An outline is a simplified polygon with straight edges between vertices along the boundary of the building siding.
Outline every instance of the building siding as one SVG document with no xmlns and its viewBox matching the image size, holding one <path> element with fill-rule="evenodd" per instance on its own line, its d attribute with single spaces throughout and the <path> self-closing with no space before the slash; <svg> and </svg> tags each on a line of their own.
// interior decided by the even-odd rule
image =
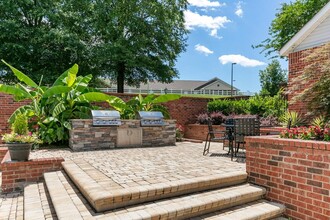
<svg viewBox="0 0 330 220">
<path fill-rule="evenodd" d="M 327 17 L 324 21 L 319 24 L 306 38 L 294 49 L 294 52 L 296 52 L 310 48 L 316 47 L 326 43 L 330 41 L 330 17 Z"/>
</svg>

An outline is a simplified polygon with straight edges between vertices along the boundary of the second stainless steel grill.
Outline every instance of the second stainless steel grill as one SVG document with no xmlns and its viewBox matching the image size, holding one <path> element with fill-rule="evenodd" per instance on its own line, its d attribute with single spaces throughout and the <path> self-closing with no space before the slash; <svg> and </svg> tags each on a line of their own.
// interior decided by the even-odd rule
<svg viewBox="0 0 330 220">
<path fill-rule="evenodd" d="M 141 125 L 142 127 L 153 126 L 162 126 L 164 125 L 164 121 L 163 119 L 164 117 L 162 113 L 160 112 L 153 111 L 151 112 L 143 111 L 139 111 L 139 117 L 141 121 Z"/>
<path fill-rule="evenodd" d="M 102 110 L 92 110 L 93 122 L 93 126 L 117 126 L 121 125 L 120 115 L 118 111 Z"/>
</svg>

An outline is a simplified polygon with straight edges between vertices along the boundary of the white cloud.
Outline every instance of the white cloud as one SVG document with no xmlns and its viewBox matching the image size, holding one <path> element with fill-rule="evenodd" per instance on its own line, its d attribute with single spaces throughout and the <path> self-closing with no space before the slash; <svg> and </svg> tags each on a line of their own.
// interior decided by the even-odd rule
<svg viewBox="0 0 330 220">
<path fill-rule="evenodd" d="M 213 51 L 212 51 L 208 48 L 202 45 L 198 44 L 196 45 L 195 46 L 195 50 L 207 56 L 210 54 L 212 54 L 215 52 Z"/>
<path fill-rule="evenodd" d="M 222 39 L 223 37 L 222 36 L 218 36 L 218 34 L 217 29 L 212 29 L 210 33 L 210 36 L 214 37 L 218 39 Z"/>
<path fill-rule="evenodd" d="M 236 6 L 235 14 L 239 17 L 243 17 L 244 11 L 243 13 L 242 5 L 242 1 L 239 1 Z"/>
<path fill-rule="evenodd" d="M 224 3 L 220 3 L 217 1 L 201 0 L 200 0 L 188 0 L 188 2 L 191 6 L 202 7 L 219 7 L 227 5 Z"/>
<path fill-rule="evenodd" d="M 218 29 L 223 28 L 225 24 L 231 22 L 226 16 L 222 16 L 214 17 L 205 15 L 201 15 L 197 13 L 195 13 L 189 10 L 188 10 L 184 12 L 185 18 L 185 24 L 188 29 L 194 29 L 194 27 L 204 28 L 210 30 L 210 35 L 213 36 L 218 37 L 217 33 Z"/>
<path fill-rule="evenodd" d="M 219 57 L 219 61 L 223 64 L 232 63 L 236 63 L 239 65 L 246 67 L 254 67 L 259 66 L 266 65 L 266 63 L 256 60 L 247 58 L 247 57 L 241 55 L 237 55 L 234 54 L 230 55 L 224 55 Z"/>
</svg>

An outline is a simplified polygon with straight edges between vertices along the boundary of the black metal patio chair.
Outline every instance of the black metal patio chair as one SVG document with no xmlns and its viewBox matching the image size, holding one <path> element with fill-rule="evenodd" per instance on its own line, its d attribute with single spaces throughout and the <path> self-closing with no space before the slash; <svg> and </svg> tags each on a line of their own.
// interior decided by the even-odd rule
<svg viewBox="0 0 330 220">
<path fill-rule="evenodd" d="M 235 150 L 235 157 L 238 152 L 241 144 L 244 146 L 245 142 L 244 137 L 249 136 L 259 136 L 260 134 L 260 123 L 258 118 L 235 118 L 234 121 L 234 130 Z"/>
<path fill-rule="evenodd" d="M 227 119 L 224 126 L 227 128 L 224 131 L 214 130 L 212 124 L 212 122 L 209 118 L 208 123 L 208 133 L 205 142 L 203 153 L 204 156 L 208 154 L 209 152 L 211 142 L 222 142 L 224 146 L 226 141 L 228 141 L 228 142 L 233 139 L 231 136 L 234 123 L 233 119 Z"/>
</svg>

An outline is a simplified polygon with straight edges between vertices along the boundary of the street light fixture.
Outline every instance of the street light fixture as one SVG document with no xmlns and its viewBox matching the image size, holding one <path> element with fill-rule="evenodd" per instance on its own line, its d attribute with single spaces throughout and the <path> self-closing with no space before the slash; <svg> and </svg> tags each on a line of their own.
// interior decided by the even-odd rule
<svg viewBox="0 0 330 220">
<path fill-rule="evenodd" d="M 232 64 L 231 67 L 231 98 L 233 95 L 233 66 L 238 63 L 230 63 Z"/>
</svg>

